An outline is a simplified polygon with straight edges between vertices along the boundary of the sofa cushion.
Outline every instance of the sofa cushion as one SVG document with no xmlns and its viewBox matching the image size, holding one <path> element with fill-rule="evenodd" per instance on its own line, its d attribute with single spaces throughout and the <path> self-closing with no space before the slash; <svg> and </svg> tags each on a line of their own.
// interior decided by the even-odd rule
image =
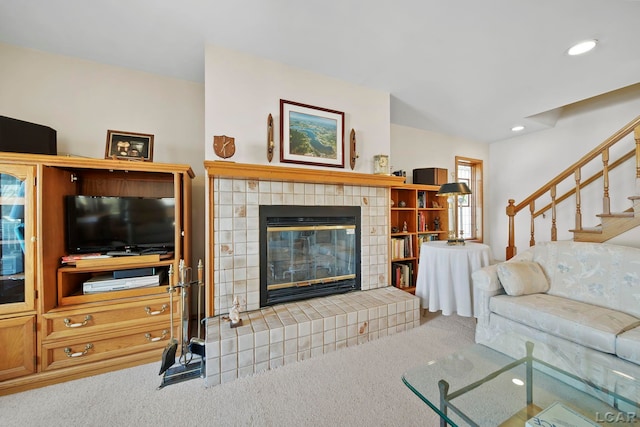
<svg viewBox="0 0 640 427">
<path fill-rule="evenodd" d="M 490 303 L 490 311 L 523 324 L 596 350 L 616 354 L 616 336 L 640 325 L 640 320 L 630 315 L 603 307 L 597 306 L 547 294 L 533 294 L 514 297 L 507 295 L 500 295 L 492 297 Z"/>
<path fill-rule="evenodd" d="M 536 293 L 543 293 L 549 290 L 549 283 L 541 267 L 537 262 L 529 261 L 519 261 L 517 262 L 503 262 L 497 266 L 497 271 L 498 277 L 507 294 L 513 296 L 526 295 Z"/>
<path fill-rule="evenodd" d="M 538 243 L 530 248 L 534 255 L 527 259 L 536 261 L 541 265 L 550 284 L 549 294 L 623 311 L 640 319 L 640 248 L 602 243 L 558 241 Z M 522 253 L 524 257 L 528 249 Z"/>
<path fill-rule="evenodd" d="M 640 326 L 623 333 L 617 337 L 616 346 L 616 352 L 617 356 L 640 365 Z"/>
</svg>

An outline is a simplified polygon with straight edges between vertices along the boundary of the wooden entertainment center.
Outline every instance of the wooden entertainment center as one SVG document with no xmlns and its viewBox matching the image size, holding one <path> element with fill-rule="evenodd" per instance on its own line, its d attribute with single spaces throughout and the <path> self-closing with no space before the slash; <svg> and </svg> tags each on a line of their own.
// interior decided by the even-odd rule
<svg viewBox="0 0 640 427">
<path fill-rule="evenodd" d="M 194 174 L 189 165 L 11 153 L 2 153 L 0 160 L 0 205 L 2 209 L 0 292 L 0 396 L 68 380 L 155 361 L 160 364 L 162 352 L 170 338 L 169 300 L 167 278 L 158 286 L 89 294 L 83 294 L 82 284 L 94 275 L 121 270 L 152 267 L 167 271 L 171 265 L 176 273 L 181 259 L 189 266 L 191 259 L 191 187 Z M 61 265 L 62 256 L 68 255 L 65 244 L 66 221 L 64 199 L 68 195 L 162 198 L 175 198 L 174 253 L 78 260 L 75 265 Z M 180 340 L 180 323 L 179 298 L 174 298 L 174 336 Z M 11 227 L 20 225 L 23 240 L 16 238 Z M 11 218 L 17 205 L 22 216 L 18 219 Z M 15 190 L 20 186 L 24 187 L 20 194 Z"/>
</svg>

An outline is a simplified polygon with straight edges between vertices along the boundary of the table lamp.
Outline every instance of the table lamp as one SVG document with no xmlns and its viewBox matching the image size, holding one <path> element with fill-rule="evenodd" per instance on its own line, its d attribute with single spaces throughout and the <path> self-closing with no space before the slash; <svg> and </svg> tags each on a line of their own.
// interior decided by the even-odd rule
<svg viewBox="0 0 640 427">
<path fill-rule="evenodd" d="M 441 186 L 438 191 L 437 196 L 457 197 L 465 195 L 471 194 L 471 191 L 465 182 L 453 182 L 451 183 L 446 183 Z M 456 230 L 458 222 L 457 212 L 454 207 L 454 227 L 452 231 L 450 231 L 450 235 L 447 241 L 447 244 L 452 245 L 464 245 L 463 232 L 461 229 L 459 232 L 459 236 L 457 239 L 455 230 Z M 462 211 L 462 207 L 460 203 L 457 204 L 460 206 L 460 211 Z M 462 212 L 460 212 L 460 219 L 462 216 Z"/>
</svg>

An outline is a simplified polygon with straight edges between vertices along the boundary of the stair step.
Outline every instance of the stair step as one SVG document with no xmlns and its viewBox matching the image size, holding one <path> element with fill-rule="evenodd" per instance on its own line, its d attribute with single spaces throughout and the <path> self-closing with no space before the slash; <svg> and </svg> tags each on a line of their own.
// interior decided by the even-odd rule
<svg viewBox="0 0 640 427">
<path fill-rule="evenodd" d="M 596 215 L 603 221 L 598 226 L 589 228 L 584 228 L 580 230 L 570 230 L 574 235 L 574 241 L 591 242 L 603 242 L 621 234 L 622 233 L 640 225 L 640 215 L 635 215 L 631 209 L 624 212 L 605 214 Z"/>
<path fill-rule="evenodd" d="M 598 214 L 595 216 L 602 218 L 631 218 L 635 216 L 634 212 L 617 212 L 619 213 L 602 214 Z"/>
<path fill-rule="evenodd" d="M 579 230 L 575 229 L 568 230 L 571 232 L 574 233 L 582 233 L 601 234 L 602 232 L 602 228 L 601 226 L 597 226 L 595 227 L 586 227 Z"/>
<path fill-rule="evenodd" d="M 628 199 L 631 200 L 640 200 L 640 196 L 629 196 Z"/>
</svg>

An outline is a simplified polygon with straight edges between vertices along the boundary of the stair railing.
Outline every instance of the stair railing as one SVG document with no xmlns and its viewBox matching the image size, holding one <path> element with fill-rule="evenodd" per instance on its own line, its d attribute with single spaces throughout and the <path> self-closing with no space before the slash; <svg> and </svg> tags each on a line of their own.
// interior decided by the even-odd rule
<svg viewBox="0 0 640 427">
<path fill-rule="evenodd" d="M 609 172 L 635 156 L 636 162 L 636 188 L 640 188 L 640 115 L 614 134 L 529 196 L 516 205 L 514 199 L 509 199 L 506 211 L 508 218 L 508 245 L 506 249 L 506 260 L 511 258 L 518 252 L 515 243 L 515 216 L 521 211 L 528 207 L 531 216 L 530 225 L 530 246 L 535 245 L 535 218 L 551 210 L 551 241 L 557 241 L 556 207 L 559 203 L 574 196 L 576 209 L 575 214 L 575 231 L 583 230 L 582 225 L 581 200 L 581 189 L 585 187 L 602 177 L 603 187 L 603 214 L 610 214 Z M 635 148 L 611 163 L 609 157 L 611 147 L 634 131 Z M 582 182 L 581 175 L 582 168 L 598 156 L 602 158 L 602 169 Z M 557 186 L 572 176 L 576 183 L 572 189 L 557 197 Z M 535 204 L 536 200 L 548 193 L 552 201 L 540 209 L 536 211 Z"/>
</svg>

